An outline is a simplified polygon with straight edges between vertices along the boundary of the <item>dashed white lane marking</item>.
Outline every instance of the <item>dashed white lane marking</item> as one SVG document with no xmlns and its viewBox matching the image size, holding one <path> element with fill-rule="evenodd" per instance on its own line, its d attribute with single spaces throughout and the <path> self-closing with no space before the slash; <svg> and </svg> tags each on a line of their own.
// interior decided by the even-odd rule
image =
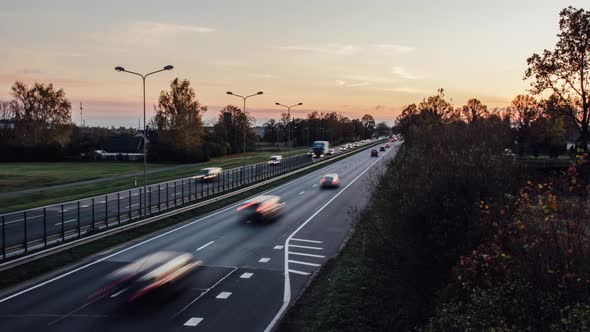
<svg viewBox="0 0 590 332">
<path fill-rule="evenodd" d="M 247 273 L 243 273 L 240 277 L 240 278 L 249 279 L 253 274 L 254 273 L 245 272 Z"/>
<path fill-rule="evenodd" d="M 306 249 L 317 250 L 321 250 L 324 248 L 319 247 L 305 246 L 299 245 L 295 245 L 291 244 L 288 246 L 293 247 Z"/>
<path fill-rule="evenodd" d="M 280 250 L 284 248 L 284 246 L 282 245 L 277 245 L 272 249 L 279 250 Z"/>
<path fill-rule="evenodd" d="M 203 322 L 203 318 L 196 317 L 192 317 L 186 322 L 185 322 L 184 326 L 188 326 L 192 327 L 197 326 L 202 320 Z"/>
<path fill-rule="evenodd" d="M 317 187 L 318 185 L 319 184 L 315 184 L 311 187 Z"/>
<path fill-rule="evenodd" d="M 216 241 L 211 241 L 206 244 L 202 246 L 195 250 L 198 251 L 199 251 L 210 245 Z"/>
<path fill-rule="evenodd" d="M 226 299 L 233 293 L 229 292 L 223 292 L 219 293 L 216 297 L 218 299 Z"/>
<path fill-rule="evenodd" d="M 114 298 L 121 294 L 127 290 L 127 288 L 123 289 L 122 290 L 115 293 L 110 296 L 112 298 Z"/>
<path fill-rule="evenodd" d="M 293 252 L 289 251 L 288 254 L 304 256 L 320 258 L 325 258 L 325 256 L 321 255 L 309 254 L 305 253 Z"/>
<path fill-rule="evenodd" d="M 86 208 L 90 206 L 88 205 L 82 205 L 79 207 L 84 208 Z"/>
<path fill-rule="evenodd" d="M 135 203 L 137 204 L 133 204 L 131 205 L 126 207 L 128 210 L 129 207 L 139 205 L 139 203 Z"/>
<path fill-rule="evenodd" d="M 322 265 L 320 264 L 313 263 L 298 261 L 294 260 L 290 260 L 287 262 L 291 263 L 305 265 L 311 266 L 315 266 L 318 267 Z"/>
<path fill-rule="evenodd" d="M 299 241 L 304 242 L 315 243 L 320 244 L 324 242 L 322 241 L 313 240 L 301 239 L 295 238 L 291 238 L 291 241 Z"/>
<path fill-rule="evenodd" d="M 259 262 L 264 263 L 268 263 L 266 262 L 270 261 L 270 258 L 264 257 L 260 259 Z"/>
<path fill-rule="evenodd" d="M 302 275 L 308 275 L 311 273 L 296 270 L 290 269 L 289 268 L 288 272 Z"/>
<path fill-rule="evenodd" d="M 298 194 L 300 195 L 304 194 L 304 191 L 303 191 Z"/>
<path fill-rule="evenodd" d="M 23 221 L 25 219 L 16 219 L 14 220 L 5 222 L 6 225 Z M 29 220 L 37 218 L 42 217 L 42 215 L 37 215 L 39 216 L 30 216 L 32 217 L 27 216 L 27 221 L 29 221 Z"/>
<path fill-rule="evenodd" d="M 72 219 L 70 220 L 65 221 L 62 223 L 64 224 L 70 223 L 75 221 L 78 219 Z M 57 226 L 62 224 L 61 222 L 57 222 L 59 223 L 56 223 L 53 225 Z"/>
</svg>

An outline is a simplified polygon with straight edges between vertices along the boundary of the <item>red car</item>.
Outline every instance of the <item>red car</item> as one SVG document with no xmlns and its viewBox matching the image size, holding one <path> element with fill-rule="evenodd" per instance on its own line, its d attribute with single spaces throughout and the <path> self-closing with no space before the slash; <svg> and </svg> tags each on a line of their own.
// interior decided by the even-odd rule
<svg viewBox="0 0 590 332">
<path fill-rule="evenodd" d="M 378 157 L 378 154 L 379 156 L 377 149 L 376 151 L 375 149 L 371 151 L 371 157 Z"/>
</svg>

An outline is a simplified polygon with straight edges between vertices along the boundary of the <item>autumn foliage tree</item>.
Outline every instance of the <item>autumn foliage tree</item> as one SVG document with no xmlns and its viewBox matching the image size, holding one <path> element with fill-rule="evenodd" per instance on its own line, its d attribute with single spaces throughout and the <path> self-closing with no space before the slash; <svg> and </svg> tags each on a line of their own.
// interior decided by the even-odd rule
<svg viewBox="0 0 590 332">
<path fill-rule="evenodd" d="M 195 90 L 190 86 L 190 81 L 186 79 L 181 80 L 176 77 L 170 84 L 170 91 L 161 91 L 158 103 L 155 108 L 156 114 L 154 118 L 154 122 L 158 130 L 160 147 L 166 146 L 172 148 L 177 154 L 177 156 L 182 155 L 180 159 L 189 160 L 196 160 L 200 158 L 200 151 L 203 140 L 203 136 L 204 132 L 202 118 L 203 113 L 207 110 L 206 106 L 202 106 L 197 99 Z"/>
<path fill-rule="evenodd" d="M 588 127 L 590 119 L 590 59 L 590 11 L 570 7 L 563 9 L 560 13 L 558 40 L 554 51 L 544 50 L 542 54 L 535 53 L 527 59 L 528 67 L 523 78 L 532 80 L 531 85 L 533 93 L 538 94 L 548 91 L 556 95 L 564 104 L 563 114 L 569 117 L 576 125 L 579 132 L 579 141 L 584 148 L 588 140 Z"/>
<path fill-rule="evenodd" d="M 28 145 L 51 144 L 56 143 L 62 146 L 69 142 L 71 130 L 71 102 L 67 99 L 63 89 L 55 89 L 53 84 L 34 83 L 31 88 L 22 82 L 18 81 L 11 87 L 11 94 L 14 99 L 10 102 L 9 111 L 5 110 L 4 115 L 9 114 L 11 118 L 7 120 L 14 121 L 15 127 L 15 133 L 14 137 L 17 144 Z"/>
</svg>

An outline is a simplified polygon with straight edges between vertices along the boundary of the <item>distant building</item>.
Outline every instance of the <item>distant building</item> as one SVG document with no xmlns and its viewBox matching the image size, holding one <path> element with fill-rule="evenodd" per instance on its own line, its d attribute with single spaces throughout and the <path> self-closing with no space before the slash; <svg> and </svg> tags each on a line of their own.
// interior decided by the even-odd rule
<svg viewBox="0 0 590 332">
<path fill-rule="evenodd" d="M 142 132 L 138 132 L 135 136 L 110 136 L 100 150 L 94 150 L 95 158 L 109 160 L 143 160 L 143 136 Z"/>
</svg>

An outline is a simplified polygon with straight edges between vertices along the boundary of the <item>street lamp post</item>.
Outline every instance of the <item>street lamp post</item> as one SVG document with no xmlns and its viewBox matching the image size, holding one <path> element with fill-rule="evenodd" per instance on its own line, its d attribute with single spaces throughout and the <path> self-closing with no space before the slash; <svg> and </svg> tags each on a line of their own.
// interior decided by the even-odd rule
<svg viewBox="0 0 590 332">
<path fill-rule="evenodd" d="M 290 112 L 291 108 L 298 106 L 303 105 L 302 103 L 295 104 L 290 106 L 284 105 L 278 102 L 276 102 L 275 105 L 281 106 L 287 108 L 288 114 L 289 122 L 291 122 L 290 116 Z M 287 130 L 288 152 L 288 156 L 290 157 L 290 135 L 291 137 L 290 130 L 291 128 L 288 127 Z M 290 127 L 292 127 L 291 125 Z"/>
<path fill-rule="evenodd" d="M 243 176 L 245 173 L 245 169 L 246 161 L 245 163 L 246 145 L 246 133 L 247 129 L 246 127 L 247 123 L 246 106 L 246 99 L 255 96 L 264 94 L 262 93 L 264 92 L 260 91 L 254 94 L 246 96 L 242 96 L 237 94 L 232 93 L 231 91 L 227 91 L 226 94 L 238 97 L 243 99 L 243 109 L 245 120 L 244 126 L 243 141 L 243 165 L 242 172 Z"/>
<path fill-rule="evenodd" d="M 168 65 L 159 70 L 142 75 L 142 74 L 126 70 L 124 67 L 118 66 L 114 68 L 118 72 L 124 72 L 142 77 L 143 87 L 143 116 L 144 120 L 143 125 L 143 144 L 144 174 L 143 189 L 144 193 L 143 198 L 144 201 L 143 208 L 147 210 L 147 147 L 146 143 L 147 139 L 146 124 L 146 113 L 145 82 L 147 77 L 151 75 L 159 72 L 172 70 L 174 68 L 172 65 Z M 146 214 L 144 211 L 144 215 Z"/>
</svg>

